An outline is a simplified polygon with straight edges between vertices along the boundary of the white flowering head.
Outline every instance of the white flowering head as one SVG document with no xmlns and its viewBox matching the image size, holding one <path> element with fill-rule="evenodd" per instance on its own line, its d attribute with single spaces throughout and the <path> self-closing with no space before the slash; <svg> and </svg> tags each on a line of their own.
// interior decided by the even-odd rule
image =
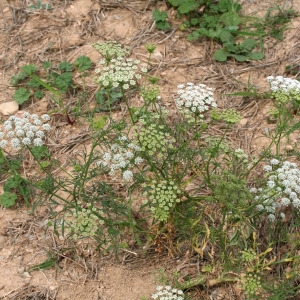
<svg viewBox="0 0 300 300">
<path fill-rule="evenodd" d="M 110 151 L 106 152 L 102 155 L 102 159 L 96 163 L 97 165 L 107 169 L 109 175 L 115 178 L 116 173 L 121 173 L 122 179 L 126 182 L 132 181 L 133 177 L 133 173 L 130 169 L 137 165 L 141 164 L 144 160 L 136 154 L 141 150 L 139 146 L 135 144 L 130 142 L 128 138 L 124 136 L 122 136 L 118 139 L 118 143 L 111 144 Z"/>
<path fill-rule="evenodd" d="M 183 291 L 175 288 L 173 288 L 170 286 L 157 286 L 156 291 L 156 293 L 152 294 L 152 299 L 161 300 L 184 300 L 184 295 Z"/>
<path fill-rule="evenodd" d="M 283 104 L 293 100 L 297 102 L 299 105 L 300 99 L 300 82 L 297 80 L 289 78 L 286 78 L 282 76 L 272 77 L 274 76 L 269 76 L 266 78 L 269 83 L 271 92 L 274 97 L 279 103 L 283 103 Z"/>
<path fill-rule="evenodd" d="M 177 86 L 178 91 L 177 92 L 177 96 L 175 100 L 177 107 L 181 110 L 188 111 L 202 115 L 206 111 L 207 111 L 212 107 L 217 107 L 217 105 L 214 98 L 213 99 L 213 94 L 212 89 L 208 87 L 204 84 L 195 85 L 194 83 L 189 83 L 185 84 L 181 84 Z"/>
<path fill-rule="evenodd" d="M 42 139 L 45 135 L 44 131 L 50 130 L 52 126 L 43 122 L 50 120 L 49 115 L 45 114 L 40 118 L 35 114 L 30 114 L 26 112 L 19 116 L 10 116 L 7 121 L 4 122 L 2 128 L 0 125 L 0 148 L 4 148 L 10 144 L 13 148 L 18 149 L 23 145 L 28 146 L 34 145 L 35 146 L 43 146 L 43 141 Z"/>
<path fill-rule="evenodd" d="M 118 57 L 110 60 L 109 64 L 106 66 L 106 61 L 100 61 L 100 68 L 96 69 L 96 73 L 101 75 L 95 78 L 95 82 L 102 85 L 102 86 L 112 88 L 116 88 L 120 86 L 127 90 L 131 86 L 136 86 L 137 82 L 142 76 L 138 73 L 138 64 L 141 62 L 138 60 L 133 60 L 129 58 Z"/>
<path fill-rule="evenodd" d="M 266 173 L 267 178 L 266 187 L 258 190 L 252 188 L 251 192 L 257 194 L 254 199 L 261 203 L 257 205 L 257 209 L 268 213 L 268 219 L 272 221 L 276 220 L 276 216 L 282 216 L 280 210 L 285 207 L 291 206 L 295 209 L 300 209 L 300 171 L 295 163 L 287 161 L 280 163 L 280 161 L 276 159 L 270 159 L 270 165 L 267 165 L 263 168 Z"/>
</svg>

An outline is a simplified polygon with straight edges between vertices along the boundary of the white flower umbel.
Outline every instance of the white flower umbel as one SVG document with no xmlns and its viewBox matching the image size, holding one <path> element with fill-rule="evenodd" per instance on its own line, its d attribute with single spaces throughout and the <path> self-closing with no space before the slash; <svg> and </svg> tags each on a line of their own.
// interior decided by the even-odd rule
<svg viewBox="0 0 300 300">
<path fill-rule="evenodd" d="M 274 76 L 269 76 L 266 78 L 270 85 L 270 89 L 272 93 L 272 94 L 277 101 L 281 103 L 286 103 L 289 101 L 293 100 L 300 101 L 300 82 L 297 80 L 289 78 L 286 78 L 282 76 L 272 77 Z"/>
<path fill-rule="evenodd" d="M 173 288 L 170 286 L 157 286 L 156 290 L 157 290 L 155 294 L 152 294 L 152 299 L 161 300 L 184 300 L 184 295 L 183 291 L 175 288 Z"/>
<path fill-rule="evenodd" d="M 200 113 L 200 116 L 204 112 L 209 110 L 212 107 L 217 107 L 217 105 L 214 98 L 213 99 L 213 94 L 212 89 L 208 87 L 204 84 L 195 85 L 194 83 L 189 83 L 185 84 L 181 84 L 177 86 L 178 91 L 177 92 L 177 96 L 175 100 L 177 107 L 181 110 L 188 110 L 194 113 Z"/>
<path fill-rule="evenodd" d="M 141 77 L 141 76 L 138 72 L 138 64 L 141 62 L 138 60 L 133 61 L 133 60 L 129 58 L 118 57 L 110 60 L 108 67 L 105 61 L 100 61 L 101 68 L 95 70 L 96 74 L 101 74 L 100 76 L 95 78 L 95 82 L 104 86 L 104 87 L 115 88 L 121 86 L 125 89 L 127 89 L 131 86 L 134 86 Z"/>
<path fill-rule="evenodd" d="M 123 180 L 126 182 L 132 181 L 133 177 L 133 172 L 129 169 L 133 167 L 142 163 L 143 159 L 135 155 L 141 150 L 139 146 L 129 141 L 127 137 L 125 139 L 123 135 L 122 137 L 118 139 L 119 143 L 112 144 L 109 152 L 105 152 L 102 157 L 102 160 L 98 161 L 96 165 L 109 169 L 109 175 L 114 177 L 116 174 L 116 172 L 121 172 Z"/>
<path fill-rule="evenodd" d="M 42 115 L 41 119 L 35 114 L 32 115 L 26 112 L 19 116 L 10 116 L 7 121 L 4 122 L 2 129 L 0 126 L 0 148 L 4 148 L 10 144 L 13 148 L 18 149 L 23 145 L 28 146 L 34 145 L 35 146 L 43 146 L 43 141 L 42 139 L 45 135 L 44 131 L 47 131 L 51 129 L 50 125 L 44 122 L 50 120 L 50 116 L 46 114 Z"/>
<path fill-rule="evenodd" d="M 261 203 L 257 205 L 257 210 L 267 212 L 269 220 L 274 221 L 276 216 L 280 216 L 280 212 L 281 208 L 290 206 L 296 209 L 300 209 L 300 170 L 296 164 L 288 161 L 281 163 L 276 159 L 270 159 L 270 165 L 264 166 L 264 170 L 268 179 L 264 188 L 256 190 L 252 188 L 250 191 L 257 194 L 254 199 Z"/>
</svg>

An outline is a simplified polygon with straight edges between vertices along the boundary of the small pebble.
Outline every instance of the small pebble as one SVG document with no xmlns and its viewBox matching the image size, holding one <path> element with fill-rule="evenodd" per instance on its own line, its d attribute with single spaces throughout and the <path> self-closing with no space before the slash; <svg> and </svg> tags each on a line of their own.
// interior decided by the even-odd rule
<svg viewBox="0 0 300 300">
<path fill-rule="evenodd" d="M 19 108 L 19 107 L 18 103 L 14 101 L 9 101 L 11 102 L 8 102 L 0 104 L 0 113 L 2 113 L 4 115 L 12 115 L 18 112 Z"/>
</svg>

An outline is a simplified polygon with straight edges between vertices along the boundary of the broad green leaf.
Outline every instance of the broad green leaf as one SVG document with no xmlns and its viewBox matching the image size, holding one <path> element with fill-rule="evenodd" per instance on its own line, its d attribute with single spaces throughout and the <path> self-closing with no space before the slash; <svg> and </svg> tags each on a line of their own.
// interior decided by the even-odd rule
<svg viewBox="0 0 300 300">
<path fill-rule="evenodd" d="M 234 57 L 237 61 L 242 62 L 243 62 L 249 59 L 247 56 L 235 54 L 231 54 L 230 56 Z"/>
<path fill-rule="evenodd" d="M 176 7 L 179 6 L 182 1 L 183 0 L 168 0 L 168 1 L 171 5 Z"/>
<path fill-rule="evenodd" d="M 253 51 L 255 52 L 251 52 L 249 55 L 249 58 L 253 60 L 259 60 L 264 58 L 264 54 L 265 53 L 261 52 Z"/>
<path fill-rule="evenodd" d="M 234 39 L 231 33 L 227 30 L 221 30 L 220 32 L 220 36 L 219 36 L 221 41 L 224 43 L 229 42 L 234 42 Z"/>
<path fill-rule="evenodd" d="M 91 68 L 92 64 L 91 59 L 88 57 L 83 55 L 79 57 L 75 60 L 74 65 L 80 72 L 83 72 Z"/>
<path fill-rule="evenodd" d="M 62 74 L 55 79 L 55 86 L 60 90 L 64 92 L 71 86 L 72 82 L 72 73 L 68 72 L 66 72 Z"/>
<path fill-rule="evenodd" d="M 44 97 L 44 92 L 40 90 L 38 90 L 34 93 L 34 97 L 40 100 L 41 99 Z"/>
<path fill-rule="evenodd" d="M 33 154 L 34 158 L 39 160 L 40 159 L 44 158 L 48 156 L 48 148 L 44 145 L 40 146 L 36 146 L 32 147 L 31 152 Z"/>
<path fill-rule="evenodd" d="M 257 44 L 257 42 L 255 40 L 251 39 L 247 39 L 245 40 L 241 43 L 241 47 L 242 47 L 247 50 L 250 51 L 252 51 L 255 47 Z"/>
<path fill-rule="evenodd" d="M 44 63 L 43 61 L 42 68 L 47 69 L 49 69 L 51 66 L 51 62 L 47 61 L 45 61 Z"/>
<path fill-rule="evenodd" d="M 217 50 L 214 54 L 214 59 L 220 62 L 223 62 L 227 60 L 229 53 L 224 49 L 221 49 Z"/>
<path fill-rule="evenodd" d="M 63 62 L 59 64 L 59 69 L 63 71 L 70 72 L 74 69 L 73 68 L 72 64 L 71 64 L 68 62 Z"/>
<path fill-rule="evenodd" d="M 156 27 L 161 30 L 165 30 L 170 29 L 170 24 L 168 22 L 164 21 L 157 21 L 156 23 Z"/>
<path fill-rule="evenodd" d="M 17 198 L 17 195 L 13 193 L 8 192 L 4 192 L 0 197 L 0 203 L 1 203 L 3 207 L 7 208 L 15 205 L 15 202 Z"/>
<path fill-rule="evenodd" d="M 237 13 L 230 11 L 225 13 L 220 17 L 219 21 L 223 22 L 227 27 L 232 26 L 236 26 L 240 24 L 241 23 L 241 19 L 239 15 Z"/>
<path fill-rule="evenodd" d="M 157 22 L 160 21 L 164 21 L 166 20 L 168 16 L 166 12 L 167 11 L 160 11 L 157 9 L 156 8 L 153 12 L 152 17 L 153 15 L 153 19 Z"/>
<path fill-rule="evenodd" d="M 30 75 L 34 73 L 38 70 L 37 66 L 33 64 L 30 64 L 26 65 L 22 67 L 22 71 L 29 75 Z"/>
<path fill-rule="evenodd" d="M 21 105 L 22 104 L 27 101 L 30 97 L 30 91 L 28 89 L 24 88 L 19 88 L 15 93 L 13 99 L 14 97 L 14 99 L 17 103 Z"/>
</svg>

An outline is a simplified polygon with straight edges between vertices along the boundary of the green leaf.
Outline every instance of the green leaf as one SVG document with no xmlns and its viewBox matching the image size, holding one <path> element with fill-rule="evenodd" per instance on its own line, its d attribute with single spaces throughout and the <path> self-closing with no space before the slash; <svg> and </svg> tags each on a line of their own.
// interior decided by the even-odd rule
<svg viewBox="0 0 300 300">
<path fill-rule="evenodd" d="M 40 164 L 40 168 L 43 169 L 44 169 L 50 166 L 51 162 L 50 164 L 50 161 L 41 161 Z"/>
<path fill-rule="evenodd" d="M 242 62 L 243 62 L 249 59 L 247 56 L 235 54 L 231 54 L 230 56 L 234 57 L 237 61 Z"/>
<path fill-rule="evenodd" d="M 8 192 L 4 192 L 0 197 L 0 203 L 1 203 L 3 207 L 7 208 L 15 205 L 15 202 L 17 198 L 17 195 L 13 193 Z"/>
<path fill-rule="evenodd" d="M 249 55 L 249 58 L 253 60 L 259 60 L 264 58 L 264 54 L 265 53 L 261 52 L 253 51 L 255 52 L 251 52 Z"/>
<path fill-rule="evenodd" d="M 170 29 L 170 24 L 168 22 L 162 21 L 157 21 L 156 23 L 156 27 L 161 30 L 165 30 Z"/>
<path fill-rule="evenodd" d="M 195 25 L 199 24 L 199 18 L 193 18 L 190 20 L 190 24 L 194 26 L 197 26 Z"/>
<path fill-rule="evenodd" d="M 34 271 L 37 270 L 41 270 L 48 269 L 56 265 L 56 258 L 47 258 L 45 261 L 39 264 L 35 265 L 30 268 L 30 270 Z"/>
<path fill-rule="evenodd" d="M 227 27 L 232 26 L 236 26 L 240 24 L 241 23 L 241 19 L 239 15 L 237 13 L 231 11 L 224 13 L 219 19 L 219 21 L 224 23 Z"/>
<path fill-rule="evenodd" d="M 193 31 L 192 33 L 187 35 L 187 40 L 191 42 L 197 40 L 200 36 L 199 32 L 197 31 Z"/>
<path fill-rule="evenodd" d="M 167 12 L 165 11 L 160 11 L 157 9 L 155 9 L 152 14 L 153 19 L 157 22 L 160 21 L 165 21 L 168 17 Z"/>
<path fill-rule="evenodd" d="M 221 49 L 217 50 L 214 54 L 214 59 L 220 62 L 223 62 L 227 60 L 229 53 L 224 49 Z"/>
<path fill-rule="evenodd" d="M 71 86 L 72 82 L 72 73 L 68 72 L 65 72 L 56 78 L 54 83 L 56 87 L 60 90 L 64 92 Z"/>
<path fill-rule="evenodd" d="M 39 81 L 35 80 L 37 79 L 32 78 L 27 84 L 28 87 L 33 89 L 37 88 L 41 88 L 42 86 Z"/>
<path fill-rule="evenodd" d="M 227 30 L 221 30 L 220 32 L 220 36 L 219 36 L 221 41 L 224 43 L 228 42 L 232 42 L 232 43 L 234 42 L 234 38 L 232 34 Z"/>
<path fill-rule="evenodd" d="M 60 63 L 59 65 L 59 69 L 63 71 L 70 72 L 74 69 L 73 68 L 72 64 L 69 64 L 71 63 L 65 61 L 65 62 Z"/>
<path fill-rule="evenodd" d="M 42 68 L 47 69 L 51 68 L 51 62 L 47 61 L 45 61 L 44 63 L 43 61 Z"/>
<path fill-rule="evenodd" d="M 44 97 L 44 92 L 42 90 L 38 90 L 34 93 L 34 97 L 40 100 L 41 99 Z"/>
<path fill-rule="evenodd" d="M 104 115 L 102 116 L 97 116 L 92 119 L 91 125 L 94 130 L 99 130 L 103 129 L 107 122 L 108 117 Z"/>
<path fill-rule="evenodd" d="M 22 104 L 27 101 L 30 97 L 30 91 L 28 89 L 24 88 L 19 88 L 15 93 L 13 99 L 14 97 L 14 99 L 17 103 L 21 105 Z"/>
<path fill-rule="evenodd" d="M 48 148 L 44 145 L 40 146 L 35 146 L 31 148 L 32 155 L 33 155 L 35 159 L 42 159 L 49 156 L 48 152 Z"/>
<path fill-rule="evenodd" d="M 92 64 L 91 59 L 88 57 L 83 55 L 79 57 L 75 60 L 74 65 L 80 72 L 83 72 L 91 68 Z"/>
<path fill-rule="evenodd" d="M 241 47 L 242 47 L 247 50 L 250 51 L 252 51 L 255 47 L 257 44 L 257 42 L 255 40 L 251 39 L 247 39 L 245 40 L 241 43 Z"/>
<path fill-rule="evenodd" d="M 15 85 L 19 84 L 19 82 L 27 78 L 28 77 L 27 73 L 26 73 L 22 71 L 21 72 L 11 77 L 10 83 L 13 85 Z"/>
<path fill-rule="evenodd" d="M 168 1 L 171 5 L 176 7 L 180 5 L 180 2 L 182 2 L 182 0 L 168 0 Z"/>
<path fill-rule="evenodd" d="M 30 75 L 34 73 L 38 70 L 37 66 L 33 64 L 30 64 L 26 65 L 22 67 L 22 71 L 29 75 Z"/>
</svg>

